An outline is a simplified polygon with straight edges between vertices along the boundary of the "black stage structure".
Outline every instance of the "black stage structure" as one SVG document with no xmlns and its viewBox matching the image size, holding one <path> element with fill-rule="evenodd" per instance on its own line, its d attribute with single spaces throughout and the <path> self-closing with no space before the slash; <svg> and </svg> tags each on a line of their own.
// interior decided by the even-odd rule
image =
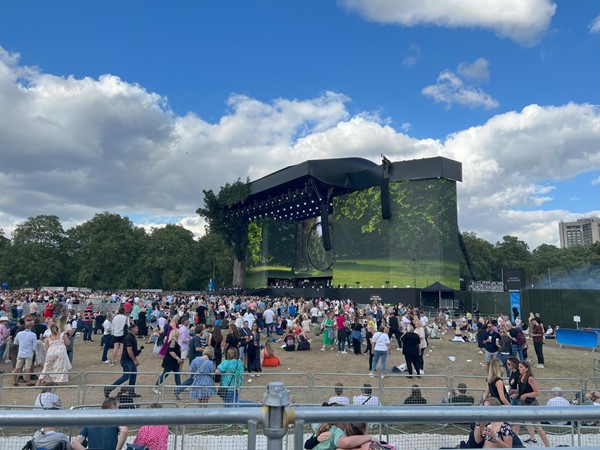
<svg viewBox="0 0 600 450">
<path fill-rule="evenodd" d="M 360 158 L 313 160 L 285 168 L 250 183 L 249 195 L 245 201 L 230 208 L 228 214 L 232 219 L 248 221 L 248 247 L 245 254 L 247 289 L 267 291 L 273 296 L 348 298 L 364 303 L 374 298 L 387 302 L 419 303 L 422 289 L 436 282 L 459 290 L 458 254 L 460 249 L 457 216 L 456 182 L 462 181 L 462 167 L 459 162 L 441 157 L 392 162 L 383 156 L 382 165 Z"/>
</svg>

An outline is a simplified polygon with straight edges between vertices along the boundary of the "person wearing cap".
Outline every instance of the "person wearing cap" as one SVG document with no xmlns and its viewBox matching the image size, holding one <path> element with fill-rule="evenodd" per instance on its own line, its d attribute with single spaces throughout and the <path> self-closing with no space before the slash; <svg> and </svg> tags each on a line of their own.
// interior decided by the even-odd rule
<svg viewBox="0 0 600 450">
<path fill-rule="evenodd" d="M 560 407 L 571 406 L 570 402 L 563 397 L 564 393 L 563 389 L 557 386 L 551 389 L 553 397 L 548 400 L 547 406 L 556 407 Z M 568 423 L 566 420 L 561 422 L 550 422 L 551 424 L 556 425 L 567 425 Z"/>
<path fill-rule="evenodd" d="M 457 404 L 474 405 L 475 400 L 473 396 L 467 395 L 467 385 L 464 383 L 459 383 L 457 386 L 457 390 L 455 391 L 453 396 L 449 399 L 449 403 L 453 404 Z"/>
</svg>

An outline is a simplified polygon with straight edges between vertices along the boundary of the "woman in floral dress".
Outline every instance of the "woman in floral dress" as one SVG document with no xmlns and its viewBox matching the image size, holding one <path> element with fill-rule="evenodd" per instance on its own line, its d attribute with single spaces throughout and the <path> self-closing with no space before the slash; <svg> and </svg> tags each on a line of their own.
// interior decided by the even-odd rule
<svg viewBox="0 0 600 450">
<path fill-rule="evenodd" d="M 53 324 L 50 328 L 50 335 L 45 339 L 46 357 L 43 369 L 36 384 L 40 385 L 45 378 L 57 383 L 64 383 L 68 382 L 68 372 L 72 368 L 67 355 L 67 346 L 71 341 L 64 331 L 62 333 L 57 325 Z"/>
</svg>

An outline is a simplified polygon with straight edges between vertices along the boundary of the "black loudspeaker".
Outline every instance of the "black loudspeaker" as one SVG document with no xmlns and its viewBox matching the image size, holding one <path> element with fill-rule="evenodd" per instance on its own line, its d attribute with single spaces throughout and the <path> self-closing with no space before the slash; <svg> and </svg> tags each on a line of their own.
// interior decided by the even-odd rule
<svg viewBox="0 0 600 450">
<path fill-rule="evenodd" d="M 381 181 L 380 189 L 381 209 L 382 220 L 390 220 L 391 218 L 390 190 L 389 179 L 385 178 Z"/>
<path fill-rule="evenodd" d="M 332 248 L 329 230 L 328 213 L 328 205 L 327 204 L 323 205 L 320 205 L 321 226 L 322 232 L 322 237 L 323 247 L 325 251 L 330 251 Z"/>
</svg>

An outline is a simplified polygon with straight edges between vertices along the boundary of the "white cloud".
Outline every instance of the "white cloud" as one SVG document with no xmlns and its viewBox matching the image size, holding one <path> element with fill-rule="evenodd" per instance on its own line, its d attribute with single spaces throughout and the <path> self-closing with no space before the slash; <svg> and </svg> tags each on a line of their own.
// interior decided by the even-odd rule
<svg viewBox="0 0 600 450">
<path fill-rule="evenodd" d="M 455 104 L 475 108 L 481 107 L 485 109 L 492 109 L 499 106 L 499 102 L 492 97 L 478 86 L 465 84 L 463 80 L 455 73 L 449 70 L 445 70 L 439 74 L 435 84 L 426 87 L 422 89 L 422 94 L 431 98 L 437 102 L 446 104 L 447 108 L 451 108 Z"/>
<path fill-rule="evenodd" d="M 227 113 L 211 124 L 194 115 L 178 116 L 172 112 L 164 98 L 109 74 L 98 79 L 60 78 L 19 65 L 17 56 L 0 52 L 0 150 L 3 159 L 0 168 L 0 228 L 9 231 L 29 216 L 56 213 L 67 228 L 106 210 L 137 218 L 135 222 L 148 227 L 177 222 L 201 235 L 205 224 L 194 212 L 202 203 L 202 189 L 215 189 L 238 178 L 257 178 L 290 165 L 311 159 L 357 156 L 379 162 L 381 152 L 394 161 L 442 155 L 463 163 L 464 181 L 458 185 L 460 226 L 493 242 L 510 233 L 535 245 L 558 242 L 557 221 L 570 219 L 567 209 L 541 210 L 556 193 L 555 180 L 567 180 L 600 169 L 600 106 L 585 104 L 554 106 L 529 105 L 521 110 L 497 115 L 483 124 L 453 133 L 444 140 L 413 138 L 407 134 L 408 125 L 395 130 L 388 121 L 373 113 L 350 115 L 346 106 L 348 97 L 328 91 L 314 98 L 301 100 L 277 99 L 269 103 L 239 95 L 230 96 Z M 580 211 L 572 216 L 600 215 L 599 211 Z"/>
<path fill-rule="evenodd" d="M 530 45 L 537 43 L 549 26 L 557 6 L 550 0 L 401 0 L 342 0 L 343 4 L 350 9 L 358 12 L 366 18 L 377 22 L 397 24 L 404 26 L 432 25 L 450 28 L 480 28 L 494 31 L 499 36 L 506 37 L 521 44 Z"/>
<path fill-rule="evenodd" d="M 416 44 L 412 44 L 409 48 L 409 52 L 404 58 L 402 62 L 405 67 L 410 68 L 414 67 L 421 58 L 422 51 L 420 46 Z"/>
<path fill-rule="evenodd" d="M 489 69 L 489 62 L 487 59 L 480 57 L 470 64 L 466 63 L 460 63 L 458 67 L 457 72 L 465 78 L 480 82 L 484 82 L 488 81 L 490 76 Z"/>
<path fill-rule="evenodd" d="M 600 15 L 596 17 L 590 25 L 589 28 L 590 33 L 600 33 Z"/>
<path fill-rule="evenodd" d="M 595 179 L 592 181 L 592 185 L 600 185 L 600 175 L 599 177 Z"/>
</svg>

